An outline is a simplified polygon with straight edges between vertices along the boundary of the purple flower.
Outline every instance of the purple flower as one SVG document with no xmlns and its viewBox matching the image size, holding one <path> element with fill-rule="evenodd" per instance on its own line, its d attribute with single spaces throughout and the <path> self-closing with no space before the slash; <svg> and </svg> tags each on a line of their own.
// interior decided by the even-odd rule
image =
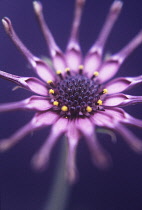
<svg viewBox="0 0 142 210">
<path fill-rule="evenodd" d="M 122 2 L 118 0 L 114 1 L 110 8 L 108 15 L 96 42 L 92 46 L 87 55 L 83 59 L 78 40 L 78 32 L 84 4 L 86 0 L 76 0 L 75 13 L 70 38 L 64 55 L 57 45 L 49 29 L 44 20 L 41 3 L 37 1 L 33 3 L 35 13 L 48 46 L 52 61 L 53 67 L 44 61 L 32 54 L 24 45 L 18 37 L 13 28 L 10 20 L 6 16 L 2 21 L 6 32 L 17 47 L 25 57 L 35 72 L 42 79 L 40 80 L 34 77 L 21 77 L 0 71 L 0 77 L 15 83 L 19 86 L 36 94 L 24 100 L 16 102 L 4 104 L 0 104 L 0 112 L 19 110 L 35 110 L 36 114 L 28 124 L 21 128 L 8 138 L 0 140 L 0 151 L 2 152 L 10 148 L 20 141 L 25 136 L 31 132 L 44 127 L 52 125 L 50 134 L 43 145 L 33 158 L 32 162 L 36 168 L 41 169 L 47 165 L 52 148 L 61 135 L 67 136 L 68 148 L 66 167 L 67 178 L 72 182 L 75 180 L 77 168 L 75 163 L 76 149 L 81 137 L 83 135 L 90 150 L 93 162 L 100 168 L 106 168 L 110 162 L 110 156 L 100 144 L 97 138 L 95 130 L 99 126 L 119 133 L 134 151 L 138 152 L 142 152 L 142 141 L 126 128 L 127 125 L 133 125 L 142 129 L 142 120 L 133 117 L 120 108 L 142 102 L 142 96 L 134 96 L 121 93 L 131 88 L 138 84 L 142 83 L 142 76 L 133 77 L 121 77 L 109 81 L 118 71 L 120 66 L 133 50 L 142 43 L 142 30 L 122 49 L 117 53 L 104 60 L 102 59 L 104 46 L 112 28 L 120 13 L 122 6 Z"/>
</svg>

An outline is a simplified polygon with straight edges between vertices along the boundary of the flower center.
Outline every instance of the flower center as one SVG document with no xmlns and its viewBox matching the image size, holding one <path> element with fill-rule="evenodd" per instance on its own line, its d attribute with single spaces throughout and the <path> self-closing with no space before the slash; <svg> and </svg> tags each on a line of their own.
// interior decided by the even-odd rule
<svg viewBox="0 0 142 210">
<path fill-rule="evenodd" d="M 100 100 L 101 95 L 106 91 L 102 90 L 101 86 L 97 80 L 93 78 L 89 78 L 81 73 L 77 73 L 73 75 L 71 75 L 69 71 L 65 74 L 64 79 L 60 72 L 56 73 L 58 74 L 60 79 L 54 84 L 55 83 L 50 82 L 51 89 L 49 89 L 50 97 L 50 101 L 53 105 L 53 110 L 57 112 L 62 116 L 67 118 L 74 119 L 78 117 L 88 117 L 98 110 L 104 110 L 102 104 L 102 100 Z"/>
</svg>

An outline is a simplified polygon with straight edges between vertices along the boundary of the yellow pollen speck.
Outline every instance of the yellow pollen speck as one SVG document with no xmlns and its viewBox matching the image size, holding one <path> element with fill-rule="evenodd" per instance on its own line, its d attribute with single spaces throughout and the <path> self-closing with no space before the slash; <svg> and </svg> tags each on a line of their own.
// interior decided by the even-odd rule
<svg viewBox="0 0 142 210">
<path fill-rule="evenodd" d="M 54 94 L 55 91 L 52 89 L 50 89 L 49 92 L 49 94 Z"/>
<path fill-rule="evenodd" d="M 95 73 L 92 75 L 97 76 L 99 75 L 99 72 L 95 71 L 97 72 L 93 72 Z"/>
<path fill-rule="evenodd" d="M 63 106 L 62 105 L 61 110 L 65 112 L 68 111 L 68 107 L 67 106 Z"/>
<path fill-rule="evenodd" d="M 81 70 L 85 67 L 83 65 L 79 65 L 79 69 Z"/>
<path fill-rule="evenodd" d="M 70 71 L 70 68 L 66 67 L 68 68 L 65 68 L 66 73 L 67 72 Z"/>
<path fill-rule="evenodd" d="M 99 99 L 97 102 L 98 105 L 102 105 L 102 100 Z"/>
<path fill-rule="evenodd" d="M 91 112 L 92 110 L 93 109 L 89 106 L 87 106 L 86 109 L 87 112 Z"/>
<path fill-rule="evenodd" d="M 103 94 L 109 93 L 108 92 L 108 90 L 107 89 L 103 89 Z"/>
<path fill-rule="evenodd" d="M 47 83 L 50 84 L 54 82 L 52 80 L 48 80 Z"/>
<path fill-rule="evenodd" d="M 54 101 L 53 104 L 54 106 L 58 106 L 59 104 L 59 102 L 58 101 Z"/>
<path fill-rule="evenodd" d="M 61 74 L 61 72 L 62 71 L 58 70 L 57 69 L 56 74 L 60 75 L 58 74 Z"/>
</svg>

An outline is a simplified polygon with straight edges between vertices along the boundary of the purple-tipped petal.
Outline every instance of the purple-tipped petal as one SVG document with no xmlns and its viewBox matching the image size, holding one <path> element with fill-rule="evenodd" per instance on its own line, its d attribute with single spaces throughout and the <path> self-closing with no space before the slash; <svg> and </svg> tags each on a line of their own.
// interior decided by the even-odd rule
<svg viewBox="0 0 142 210">
<path fill-rule="evenodd" d="M 115 93 L 117 94 L 107 95 L 106 97 L 104 101 L 103 100 L 103 105 L 106 107 L 104 108 L 109 107 L 122 107 L 130 105 L 133 105 L 138 103 L 142 103 L 142 96 L 135 96 L 127 95 L 120 93 Z"/>
<path fill-rule="evenodd" d="M 129 130 L 124 126 L 120 124 L 118 124 L 117 126 L 116 124 L 115 130 L 122 136 L 125 141 L 135 152 L 142 153 L 142 140 L 137 137 Z"/>
<path fill-rule="evenodd" d="M 100 68 L 99 73 L 99 78 L 100 82 L 105 82 L 113 77 L 117 72 L 120 66 L 127 57 L 142 43 L 142 31 L 140 31 L 125 47 L 116 54 L 111 56 L 109 59 L 104 62 Z"/>
<path fill-rule="evenodd" d="M 29 110 L 44 111 L 49 109 L 53 106 L 48 102 L 47 98 L 39 96 L 30 96 L 32 97 L 19 101 L 10 103 L 0 104 L 0 112 L 5 112 L 17 110 Z"/>
<path fill-rule="evenodd" d="M 67 130 L 67 125 L 68 121 L 66 119 L 60 118 L 53 126 L 51 132 L 49 136 L 46 140 L 45 142 L 40 149 L 34 156 L 32 160 L 32 165 L 33 163 L 34 168 L 41 170 L 42 170 L 47 166 L 53 146 L 54 146 L 58 139 L 61 135 L 62 134 Z"/>
<path fill-rule="evenodd" d="M 78 42 L 78 30 L 80 25 L 81 19 L 83 8 L 85 1 L 86 0 L 76 0 L 75 10 L 74 19 L 73 21 L 71 33 L 68 45 L 67 44 L 66 54 L 66 58 L 67 66 L 73 70 L 78 70 L 78 66 L 82 63 L 82 58 L 81 53 L 80 46 Z"/>
<path fill-rule="evenodd" d="M 102 55 L 105 44 L 113 26 L 117 19 L 119 15 L 122 8 L 122 2 L 120 1 L 114 1 L 110 8 L 110 10 L 105 22 L 105 23 L 101 31 L 97 40 L 91 48 L 87 55 L 85 59 L 84 68 L 86 72 L 87 72 L 89 76 L 92 76 L 93 72 L 97 70 L 101 63 Z"/>
<path fill-rule="evenodd" d="M 3 71 L 0 71 L 0 78 L 2 78 L 10 81 L 15 83 L 21 87 L 31 91 L 38 94 L 45 96 L 49 95 L 48 94 L 48 91 L 45 83 L 44 83 L 38 79 L 33 77 L 22 77 L 15 75 L 13 75 Z"/>
<path fill-rule="evenodd" d="M 80 136 L 80 135 L 76 128 L 75 129 L 75 124 L 74 122 L 70 122 L 68 126 L 67 136 L 68 138 L 68 143 L 67 160 L 66 164 L 67 166 L 67 171 L 66 169 L 67 179 L 72 183 L 74 183 L 76 181 L 77 177 L 77 172 L 76 163 L 75 158 L 76 160 L 76 151 Z"/>
<path fill-rule="evenodd" d="M 33 3 L 34 11 L 36 15 L 40 26 L 46 42 L 48 46 L 51 57 L 52 57 L 54 66 L 56 70 L 59 70 L 64 71 L 64 70 L 66 66 L 64 56 L 62 52 L 55 42 L 55 41 L 46 23 L 45 22 L 42 10 L 42 6 L 41 2 L 37 1 L 34 1 Z"/>
<path fill-rule="evenodd" d="M 129 89 L 134 87 L 136 85 L 142 83 L 142 75 L 141 75 L 137 77 L 129 77 L 123 78 L 125 77 L 117 78 L 115 79 L 106 84 L 105 88 L 107 89 L 109 94 L 112 94 L 122 92 Z"/>
<path fill-rule="evenodd" d="M 38 58 L 33 55 L 32 54 L 21 41 L 15 32 L 12 26 L 11 22 L 9 18 L 6 17 L 2 19 L 2 22 L 4 26 L 6 32 L 9 36 L 18 49 L 25 57 L 31 66 L 40 77 L 45 81 L 49 80 L 53 80 L 54 78 L 54 74 L 52 70 L 50 68 L 45 62 Z"/>
<path fill-rule="evenodd" d="M 110 165 L 111 161 L 111 159 L 108 153 L 103 149 L 99 143 L 99 142 L 96 136 L 94 127 L 92 122 L 88 119 L 79 119 L 77 125 L 77 127 L 85 137 L 86 141 L 87 144 L 91 153 L 92 157 L 92 159 L 95 165 L 100 168 L 106 168 Z"/>
</svg>

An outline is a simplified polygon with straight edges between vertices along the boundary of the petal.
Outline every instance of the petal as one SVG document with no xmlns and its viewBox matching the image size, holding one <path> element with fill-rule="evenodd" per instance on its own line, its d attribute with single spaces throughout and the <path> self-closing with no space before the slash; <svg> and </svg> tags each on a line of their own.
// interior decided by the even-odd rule
<svg viewBox="0 0 142 210">
<path fill-rule="evenodd" d="M 129 77 L 123 78 L 125 77 L 117 78 L 115 79 L 106 84 L 105 88 L 107 89 L 109 94 L 116 93 L 118 93 L 129 89 L 133 87 L 138 84 L 142 83 L 142 75 L 141 75 L 137 77 Z"/>
<path fill-rule="evenodd" d="M 72 70 L 77 71 L 79 70 L 79 66 L 82 62 L 82 59 L 80 50 L 77 45 L 74 45 L 76 44 L 72 42 L 68 48 L 66 52 L 66 58 L 67 66 Z"/>
<path fill-rule="evenodd" d="M 122 121 L 123 124 L 130 125 L 140 128 L 142 128 L 142 120 L 136 118 L 132 116 L 125 112 L 124 111 L 125 115 L 125 119 L 123 120 Z"/>
<path fill-rule="evenodd" d="M 98 77 L 100 82 L 103 83 L 113 77 L 117 72 L 120 66 L 121 62 L 119 61 L 119 57 L 115 56 L 117 57 L 112 57 L 104 62 L 100 68 L 99 71 L 99 75 Z"/>
<path fill-rule="evenodd" d="M 110 123 L 114 123 L 115 125 L 115 123 L 125 121 L 126 116 L 125 115 L 125 111 L 123 109 L 119 108 L 108 108 L 110 109 L 107 108 L 104 113 L 104 115 L 105 115 L 110 118 Z"/>
<path fill-rule="evenodd" d="M 125 141 L 131 148 L 131 149 L 135 151 L 135 152 L 142 153 L 142 140 L 137 137 L 129 130 L 125 127 L 120 124 L 118 124 L 115 128 L 116 131 L 122 136 Z"/>
<path fill-rule="evenodd" d="M 34 56 L 33 56 L 31 61 L 32 67 L 42 80 L 46 82 L 49 80 L 53 80 L 54 82 L 55 78 L 55 74 L 51 68 L 50 69 L 49 65 L 40 59 Z"/>
<path fill-rule="evenodd" d="M 47 99 L 47 98 L 39 96 L 31 96 L 31 97 L 24 100 L 19 101 L 10 103 L 2 104 L 0 104 L 0 112 L 5 112 L 17 110 L 29 110 L 44 111 L 50 109 L 52 106 Z"/>
<path fill-rule="evenodd" d="M 0 142 L 0 152 L 3 152 L 7 150 L 16 144 L 23 138 L 34 130 L 36 129 L 34 128 L 36 128 L 32 122 L 32 121 L 30 122 L 21 128 L 15 133 L 13 135 L 6 139 L 2 139 Z"/>
<path fill-rule="evenodd" d="M 3 71 L 0 71 L 0 77 L 4 79 L 8 80 L 17 84 L 21 87 L 36 93 L 42 95 L 46 96 L 48 95 L 48 91 L 46 86 L 45 83 L 44 83 L 38 79 L 33 77 L 22 77 L 10 74 Z"/>
<path fill-rule="evenodd" d="M 120 93 L 117 94 L 107 95 L 104 101 L 103 100 L 103 105 L 106 107 L 113 107 L 117 106 L 118 107 L 122 107 L 130 105 L 133 105 L 138 103 L 142 103 L 142 96 L 135 96 L 127 95 Z"/>
<path fill-rule="evenodd" d="M 32 164 L 34 167 L 34 168 L 42 170 L 45 168 L 48 163 L 53 146 L 54 146 L 58 139 L 61 135 L 62 134 L 67 130 L 67 126 L 68 122 L 66 119 L 60 118 L 53 126 L 51 132 L 49 136 L 46 140 L 45 142 L 40 149 L 34 156 L 32 160 Z"/>
<path fill-rule="evenodd" d="M 67 179 L 72 183 L 74 183 L 75 182 L 77 178 L 77 174 L 76 161 L 75 162 L 76 156 L 76 151 L 79 141 L 80 135 L 78 131 L 75 127 L 75 123 L 74 122 L 70 122 L 68 126 L 67 136 L 68 138 L 68 143 L 67 160 L 66 165 L 67 169 L 66 171 L 67 175 Z"/>
<path fill-rule="evenodd" d="M 34 1 L 33 3 L 34 11 L 36 15 L 40 26 L 46 42 L 49 49 L 50 54 L 53 60 L 53 63 L 56 70 L 59 70 L 64 71 L 64 70 L 66 66 L 64 56 L 62 52 L 55 42 L 55 41 L 46 23 L 45 22 L 42 10 L 42 6 L 41 2 L 37 1 Z"/>
<path fill-rule="evenodd" d="M 79 71 L 78 70 L 78 66 L 81 64 L 82 60 L 81 52 L 80 47 L 78 41 L 78 31 L 80 24 L 83 8 L 85 1 L 86 0 L 76 0 L 75 10 L 74 19 L 73 21 L 71 33 L 68 45 L 67 44 L 66 54 L 66 58 L 67 66 L 73 70 Z"/>
<path fill-rule="evenodd" d="M 142 31 L 140 31 L 125 47 L 116 54 L 111 56 L 109 59 L 104 62 L 100 68 L 99 73 L 99 79 L 101 83 L 104 82 L 105 82 L 113 77 L 117 72 L 120 66 L 127 57 L 142 43 Z"/>
<path fill-rule="evenodd" d="M 122 123 L 129 124 L 139 127 L 142 127 L 142 121 L 134 118 L 129 115 L 129 117 L 127 113 L 126 113 L 121 109 L 116 109 L 112 110 L 105 110 L 107 111 L 103 113 L 105 114 L 98 113 L 94 115 L 94 121 L 99 122 L 99 121 L 103 123 L 98 126 L 102 126 L 104 127 L 115 131 L 119 133 L 124 139 L 127 144 L 135 151 L 139 153 L 142 153 L 142 140 L 141 140 L 137 137 L 129 130 L 123 125 L 122 124 Z M 100 116 L 99 120 L 96 119 L 98 116 L 99 114 Z M 107 119 L 106 121 L 103 119 Z"/>
<path fill-rule="evenodd" d="M 126 112 L 122 109 L 118 108 L 109 108 L 111 109 L 106 109 L 104 113 L 103 114 L 102 118 L 105 119 L 103 118 L 108 117 L 108 123 L 106 120 L 106 125 L 104 126 L 107 126 L 108 124 L 108 126 L 113 128 L 117 122 L 123 123 L 123 124 L 135 126 L 141 128 L 142 128 L 142 120 L 138 119 L 137 119 L 134 117 L 133 117 Z M 114 126 L 112 126 L 111 125 L 112 122 L 112 125 L 114 125 Z M 96 116 L 95 117 L 96 119 Z"/>
<path fill-rule="evenodd" d="M 25 57 L 31 66 L 38 75 L 45 81 L 49 80 L 53 80 L 54 78 L 54 74 L 52 70 L 50 68 L 45 62 L 38 58 L 33 55 L 32 54 L 21 41 L 15 32 L 12 26 L 11 22 L 9 18 L 6 17 L 2 19 L 2 22 L 4 26 L 6 32 L 9 36 L 18 49 Z"/>
<path fill-rule="evenodd" d="M 104 111 L 99 111 L 94 114 L 94 116 L 92 116 L 92 119 L 95 125 L 101 127 L 107 127 L 108 126 L 113 128 L 114 127 L 112 123 L 112 119 L 111 119 L 110 115 L 108 115 L 106 114 L 107 108 L 104 113 Z"/>
<path fill-rule="evenodd" d="M 120 1 L 114 1 L 111 6 L 110 9 L 109 13 L 107 17 L 104 25 L 101 31 L 97 40 L 91 48 L 88 53 L 85 59 L 85 65 L 84 63 L 85 69 L 85 71 L 89 74 L 87 75 L 91 77 L 94 72 L 94 71 L 98 70 L 98 68 L 100 65 L 102 57 L 103 50 L 108 37 L 110 33 L 112 28 L 116 21 L 119 15 L 122 8 L 122 2 Z"/>
<path fill-rule="evenodd" d="M 40 128 L 40 127 L 44 127 L 46 124 L 46 126 L 52 124 L 57 118 L 57 116 L 50 114 L 50 112 L 47 114 L 46 112 L 46 120 L 45 122 L 44 114 L 40 114 L 36 115 L 35 116 L 31 121 L 21 128 L 8 138 L 4 139 L 1 139 L 0 142 L 0 152 L 1 152 L 5 151 L 9 149 L 16 144 L 21 140 L 27 135 L 32 132 Z M 42 116 L 43 119 L 39 122 L 39 118 L 40 120 Z"/>
<path fill-rule="evenodd" d="M 88 146 L 92 156 L 92 160 L 95 165 L 100 168 L 106 168 L 110 165 L 111 161 L 111 159 L 108 153 L 103 149 L 99 143 L 99 142 L 95 134 L 94 127 L 92 123 L 89 119 L 79 119 L 77 123 L 77 126 L 78 128 L 82 133 L 85 136 L 86 142 Z"/>
<path fill-rule="evenodd" d="M 48 90 L 46 85 L 44 85 L 46 84 L 36 78 L 32 77 L 30 78 L 25 78 L 25 82 L 27 83 L 28 87 L 31 91 L 41 95 L 46 96 L 48 95 Z"/>
<path fill-rule="evenodd" d="M 112 109 L 107 109 L 105 113 L 105 114 L 110 116 L 113 120 L 113 122 L 116 121 L 123 123 L 123 124 L 135 126 L 141 128 L 142 128 L 142 120 L 136 118 L 132 116 L 122 109 L 118 108 L 110 108 Z"/>
<path fill-rule="evenodd" d="M 51 111 L 44 111 L 46 112 L 42 112 L 36 113 L 35 117 L 33 119 L 34 124 L 38 127 L 43 127 L 51 125 L 55 123 L 59 117 L 58 115 Z"/>
</svg>

